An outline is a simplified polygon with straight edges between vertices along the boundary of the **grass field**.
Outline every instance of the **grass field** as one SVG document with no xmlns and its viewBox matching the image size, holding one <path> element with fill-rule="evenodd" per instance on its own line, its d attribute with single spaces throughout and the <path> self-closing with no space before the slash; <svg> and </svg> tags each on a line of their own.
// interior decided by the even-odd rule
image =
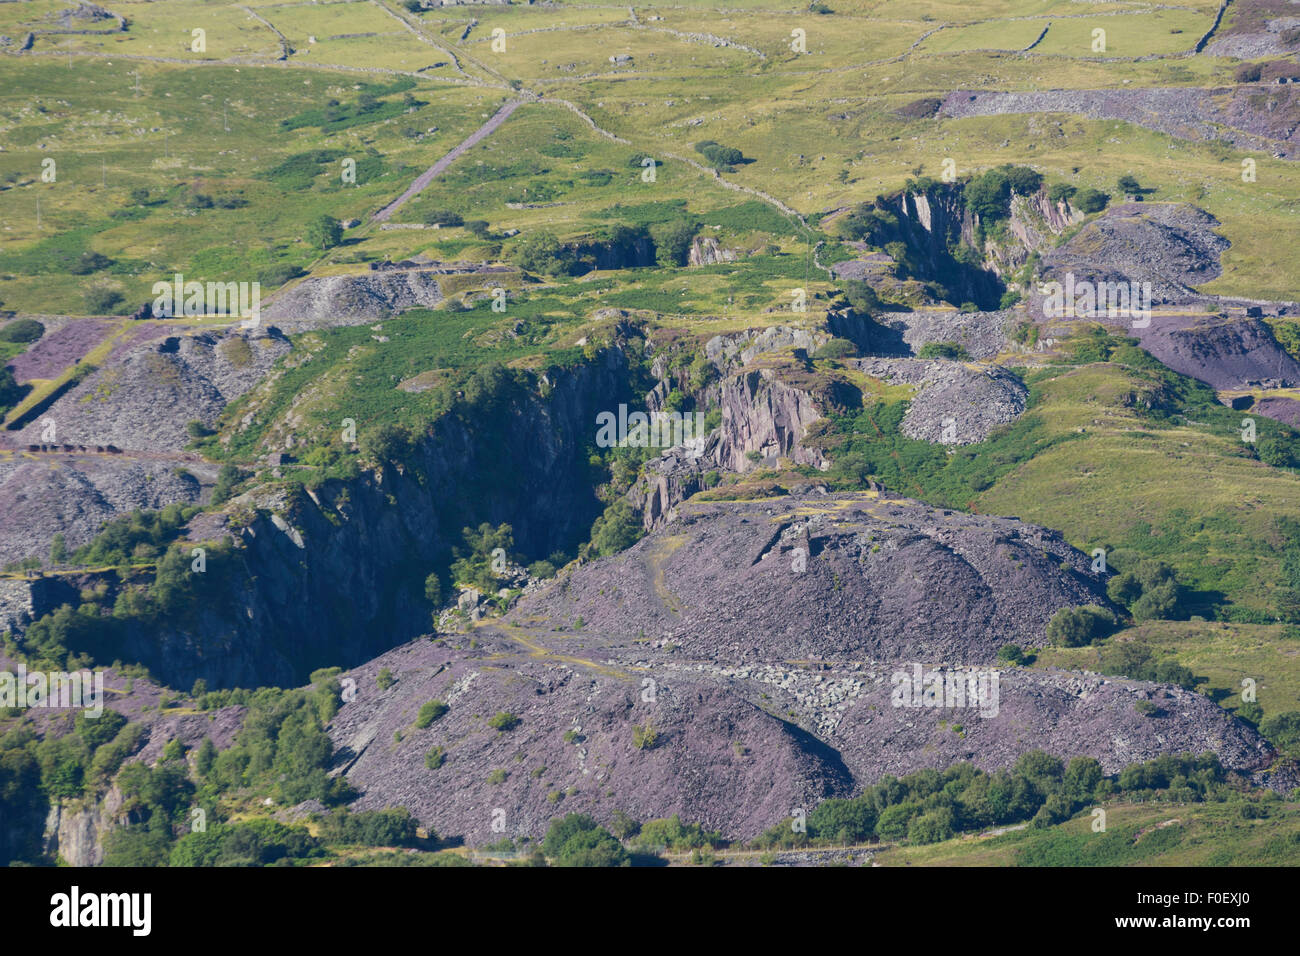
<svg viewBox="0 0 1300 956">
<path fill-rule="evenodd" d="M 903 846 L 886 849 L 875 855 L 872 861 L 885 866 L 1212 866 L 1295 865 L 1300 844 L 1300 805 L 1280 801 L 1268 804 L 1268 817 L 1261 819 L 1244 818 L 1240 804 L 1137 804 L 1106 807 L 1106 832 L 1092 832 L 1094 818 L 1089 812 L 1046 829 L 1025 828 L 994 836 L 963 837 L 927 846 Z"/>
</svg>

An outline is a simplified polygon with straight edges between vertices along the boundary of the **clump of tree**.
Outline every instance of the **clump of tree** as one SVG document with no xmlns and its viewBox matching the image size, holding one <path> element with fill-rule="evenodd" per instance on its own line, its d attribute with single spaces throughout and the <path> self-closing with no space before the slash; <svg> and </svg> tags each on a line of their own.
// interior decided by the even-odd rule
<svg viewBox="0 0 1300 956">
<path fill-rule="evenodd" d="M 1141 641 L 1115 639 L 1098 650 L 1098 670 L 1102 673 L 1161 683 L 1173 684 L 1190 690 L 1195 688 L 1197 679 L 1189 669 L 1170 656 L 1158 657 L 1149 645 Z"/>
<path fill-rule="evenodd" d="M 505 572 L 508 563 L 518 563 L 518 557 L 514 551 L 513 531 L 510 525 L 504 523 L 494 528 L 488 523 L 481 523 L 477 529 L 462 528 L 462 545 L 454 549 L 455 558 L 451 567 L 452 576 L 457 584 L 473 587 L 485 594 L 494 594 L 506 581 Z"/>
<path fill-rule="evenodd" d="M 118 313 L 124 300 L 122 293 L 116 289 L 106 286 L 95 286 L 86 290 L 83 297 L 87 314 L 94 315 L 112 315 Z"/>
<path fill-rule="evenodd" d="M 679 218 L 665 222 L 651 224 L 650 235 L 654 243 L 656 262 L 663 268 L 687 266 L 691 245 L 699 226 L 697 222 L 688 218 Z"/>
<path fill-rule="evenodd" d="M 1046 630 L 1048 640 L 1055 646 L 1076 647 L 1088 645 L 1109 635 L 1114 629 L 1116 622 L 1114 615 L 1105 608 L 1095 605 L 1065 607 L 1058 610 L 1049 621 Z"/>
<path fill-rule="evenodd" d="M 625 499 L 619 498 L 610 504 L 593 525 L 587 551 L 594 556 L 605 556 L 617 553 L 629 547 L 642 537 L 645 532 L 639 515 Z"/>
<path fill-rule="evenodd" d="M 941 359 L 959 361 L 969 361 L 971 357 L 969 353 L 961 343 L 953 342 L 933 342 L 924 344 L 917 354 L 920 359 Z"/>
<path fill-rule="evenodd" d="M 1013 193 L 1028 196 L 1038 191 L 1043 181 L 1043 175 L 1028 167 L 1007 164 L 987 171 L 973 178 L 966 184 L 964 192 L 966 202 L 969 208 L 984 221 L 991 222 L 1007 218 L 1010 214 L 1010 201 Z"/>
<path fill-rule="evenodd" d="M 709 164 L 719 171 L 730 171 L 734 166 L 744 162 L 745 158 L 740 150 L 730 147 L 723 146 L 712 140 L 705 140 L 695 144 L 695 151 L 706 158 Z"/>
<path fill-rule="evenodd" d="M 247 477 L 246 473 L 237 466 L 227 462 L 220 467 L 210 503 L 216 505 L 221 505 L 233 497 L 237 488 Z"/>
<path fill-rule="evenodd" d="M 1087 188 L 1077 191 L 1071 201 L 1072 205 L 1087 214 L 1100 212 L 1106 208 L 1110 200 L 1110 196 L 1104 192 L 1091 188 Z"/>
<path fill-rule="evenodd" d="M 306 827 L 289 825 L 268 819 L 256 819 L 237 823 L 214 823 L 204 830 L 188 833 L 181 837 L 171 849 L 167 861 L 172 867 L 253 867 L 319 859 L 327 855 L 319 839 L 313 837 Z M 392 811 L 372 811 L 378 813 L 388 813 Z M 336 842 L 361 842 L 341 840 Z"/>
<path fill-rule="evenodd" d="M 160 558 L 169 544 L 177 538 L 188 521 L 199 509 L 174 503 L 156 511 L 136 510 L 109 521 L 91 541 L 77 549 L 72 555 L 72 563 L 88 566 L 114 566 L 129 562 L 152 562 Z"/>
<path fill-rule="evenodd" d="M 563 818 L 552 821 L 542 844 L 542 851 L 546 857 L 558 865 L 568 867 L 607 867 L 630 866 L 631 855 L 612 834 L 588 815 L 570 814 Z"/>
<path fill-rule="evenodd" d="M 28 390 L 27 386 L 19 385 L 16 380 L 11 369 L 7 367 L 0 367 L 0 418 L 20 402 Z"/>
<path fill-rule="evenodd" d="M 1119 177 L 1117 181 L 1117 186 L 1122 194 L 1133 195 L 1140 197 L 1145 191 L 1138 180 L 1129 173 Z"/>
<path fill-rule="evenodd" d="M 555 235 L 547 231 L 540 231 L 526 237 L 515 245 L 510 256 L 512 262 L 524 271 L 545 275 L 556 276 L 568 274 L 575 264 L 572 250 L 561 244 Z"/>
<path fill-rule="evenodd" d="M 85 251 L 69 267 L 69 271 L 75 275 L 88 275 L 95 272 L 102 271 L 113 265 L 113 260 L 103 254 L 92 251 Z"/>
<path fill-rule="evenodd" d="M 342 222 L 331 216 L 323 215 L 310 222 L 307 228 L 305 238 L 310 245 L 319 250 L 324 251 L 338 246 L 342 240 Z"/>
<path fill-rule="evenodd" d="M 882 309 L 882 302 L 876 290 L 866 282 L 859 280 L 846 280 L 843 285 L 843 296 L 853 310 L 861 316 L 870 318 Z"/>
<path fill-rule="evenodd" d="M 31 344 L 40 339 L 46 330 L 43 324 L 33 319 L 23 318 L 6 323 L 0 330 L 0 341 L 21 344 Z"/>
<path fill-rule="evenodd" d="M 1231 799 L 1239 792 L 1214 753 L 1169 755 L 1124 769 L 1115 779 L 1105 776 L 1096 758 L 1075 756 L 1068 763 L 1039 749 L 1023 754 L 1010 771 L 986 772 L 968 763 L 956 764 L 942 771 L 927 769 L 899 778 L 887 776 L 855 798 L 825 800 L 806 816 L 806 833 L 795 832 L 788 821 L 771 829 L 752 842 L 758 848 L 820 844 L 855 844 L 884 839 L 928 844 L 951 838 L 960 833 L 1028 821 L 1040 828 L 1064 821 L 1098 803 L 1121 797 L 1137 800 L 1159 799 L 1184 802 Z"/>
<path fill-rule="evenodd" d="M 318 836 L 324 843 L 381 847 L 409 847 L 418 845 L 417 822 L 405 807 L 370 811 L 352 812 L 345 808 L 338 808 L 328 815 L 319 814 L 313 815 L 313 823 L 318 824 Z"/>
<path fill-rule="evenodd" d="M 1122 572 L 1111 578 L 1107 585 L 1107 593 L 1111 600 L 1126 607 L 1135 620 L 1142 621 L 1161 619 L 1171 619 L 1178 615 L 1183 594 L 1183 590 L 1170 566 L 1156 559 L 1142 559 L 1130 570 Z"/>
<path fill-rule="evenodd" d="M 1068 202 L 1077 193 L 1077 187 L 1067 183 L 1052 183 L 1048 189 L 1048 197 L 1053 202 Z"/>
<path fill-rule="evenodd" d="M 881 247 L 887 242 L 897 237 L 899 229 L 899 220 L 894 213 L 885 208 L 883 198 L 878 198 L 876 202 L 861 203 L 839 219 L 836 224 L 837 233 L 843 238 L 852 241 L 864 241 L 875 247 Z"/>
<path fill-rule="evenodd" d="M 814 354 L 813 358 L 817 360 L 837 360 L 856 357 L 858 353 L 857 347 L 850 339 L 835 337 L 823 344 Z"/>
</svg>

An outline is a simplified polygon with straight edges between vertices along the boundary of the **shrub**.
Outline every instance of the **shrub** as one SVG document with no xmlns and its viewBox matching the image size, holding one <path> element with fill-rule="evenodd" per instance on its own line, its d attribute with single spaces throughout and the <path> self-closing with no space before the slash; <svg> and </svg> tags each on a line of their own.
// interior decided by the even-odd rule
<svg viewBox="0 0 1300 956">
<path fill-rule="evenodd" d="M 121 292 L 111 288 L 97 286 L 89 289 L 84 293 L 84 300 L 87 313 L 93 315 L 103 315 L 116 314 L 124 298 Z"/>
<path fill-rule="evenodd" d="M 43 324 L 33 319 L 23 318 L 8 323 L 0 328 L 0 341 L 23 344 L 30 344 L 40 339 L 46 329 Z"/>
<path fill-rule="evenodd" d="M 1025 659 L 1025 655 L 1022 649 L 1018 645 L 1008 644 L 999 649 L 997 656 L 998 662 L 1013 665 L 1021 665 Z"/>
<path fill-rule="evenodd" d="M 1054 646 L 1071 647 L 1084 646 L 1108 635 L 1115 625 L 1115 616 L 1104 608 L 1093 604 L 1080 607 L 1065 607 L 1057 611 L 1047 625 L 1046 633 L 1049 640 Z"/>
<path fill-rule="evenodd" d="M 509 712 L 501 711 L 488 720 L 489 726 L 500 731 L 504 732 L 514 729 L 520 722 L 520 718 Z"/>
<path fill-rule="evenodd" d="M 1086 214 L 1096 213 L 1105 209 L 1110 199 L 1109 195 L 1096 189 L 1087 188 L 1077 192 L 1073 198 L 1072 204 Z"/>
<path fill-rule="evenodd" d="M 846 358 L 857 357 L 857 348 L 851 340 L 836 337 L 830 340 L 820 347 L 814 354 L 814 358 L 820 360 L 830 359 L 834 360 Z"/>
<path fill-rule="evenodd" d="M 431 210 L 425 217 L 426 224 L 450 227 L 455 227 L 463 225 L 464 221 L 461 215 L 449 210 Z M 483 225 L 485 231 L 486 229 L 486 222 Z"/>
<path fill-rule="evenodd" d="M 425 758 L 425 765 L 428 769 L 435 770 L 440 768 L 445 761 L 445 752 L 443 747 L 439 746 L 435 746 L 426 753 Z"/>
<path fill-rule="evenodd" d="M 970 361 L 970 356 L 964 346 L 955 342 L 933 342 L 923 345 L 917 354 L 920 359 L 943 359 L 965 361 Z"/>
<path fill-rule="evenodd" d="M 1234 73 L 1235 80 L 1240 83 L 1254 83 L 1260 81 L 1262 74 L 1262 70 L 1260 65 L 1247 63 L 1239 66 Z"/>
<path fill-rule="evenodd" d="M 1143 559 L 1131 570 L 1122 572 L 1111 579 L 1107 586 L 1107 595 L 1115 602 L 1126 606 L 1136 620 L 1170 619 L 1179 612 L 1182 590 L 1171 567 L 1155 559 Z"/>
<path fill-rule="evenodd" d="M 445 714 L 449 709 L 447 704 L 439 700 L 433 700 L 422 705 L 418 713 L 415 725 L 417 729 L 423 729 L 428 727 L 436 720 Z"/>
<path fill-rule="evenodd" d="M 586 815 L 571 814 L 561 819 L 552 821 L 542 845 L 542 852 L 561 866 L 584 867 L 609 867 L 630 865 L 630 855 L 614 836 Z"/>
<path fill-rule="evenodd" d="M 327 215 L 323 215 L 309 223 L 305 237 L 310 245 L 322 251 L 335 247 L 342 241 L 342 226 L 339 220 Z"/>
<path fill-rule="evenodd" d="M 390 668 L 385 666 L 381 668 L 376 677 L 376 684 L 380 690 L 386 690 L 392 687 L 396 683 L 396 679 L 393 674 Z"/>
<path fill-rule="evenodd" d="M 653 749 L 657 740 L 657 733 L 652 724 L 648 723 L 644 725 L 635 725 L 633 728 L 633 743 L 636 748 L 640 750 L 646 750 Z"/>
</svg>

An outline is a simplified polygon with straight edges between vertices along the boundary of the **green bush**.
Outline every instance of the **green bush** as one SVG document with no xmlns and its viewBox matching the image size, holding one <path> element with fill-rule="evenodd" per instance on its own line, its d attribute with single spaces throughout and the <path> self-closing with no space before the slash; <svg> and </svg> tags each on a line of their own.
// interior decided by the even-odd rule
<svg viewBox="0 0 1300 956">
<path fill-rule="evenodd" d="M 1261 722 L 1259 726 L 1260 733 L 1282 754 L 1293 759 L 1300 759 L 1300 711 L 1289 711 L 1277 714 Z"/>
<path fill-rule="evenodd" d="M 1021 665 L 1025 660 L 1025 655 L 1023 650 L 1019 646 L 1009 644 L 1000 648 L 997 654 L 997 662 L 1012 665 Z"/>
<path fill-rule="evenodd" d="M 574 867 L 610 867 L 630 865 L 630 855 L 614 836 L 586 815 L 571 814 L 563 818 L 552 821 L 542 845 L 542 852 L 559 866 Z"/>
<path fill-rule="evenodd" d="M 1087 214 L 1097 213 L 1105 209 L 1109 202 L 1110 198 L 1106 193 L 1090 188 L 1086 188 L 1077 192 L 1072 199 L 1072 204 L 1081 211 Z"/>
<path fill-rule="evenodd" d="M 87 289 L 84 295 L 84 301 L 87 314 L 94 315 L 116 315 L 124 299 L 122 293 L 114 289 L 98 286 Z"/>
<path fill-rule="evenodd" d="M 323 215 L 313 220 L 308 226 L 305 235 L 308 244 L 317 249 L 323 251 L 336 247 L 342 240 L 342 226 L 339 220 L 327 215 Z"/>
<path fill-rule="evenodd" d="M 911 821 L 907 831 L 909 843 L 917 844 L 928 844 L 950 839 L 953 835 L 953 811 L 945 806 L 922 814 Z"/>
<path fill-rule="evenodd" d="M 953 342 L 932 342 L 924 344 L 917 354 L 918 358 L 927 359 L 941 359 L 963 361 L 969 361 L 971 357 L 965 347 L 959 343 Z"/>
<path fill-rule="evenodd" d="M 1069 647 L 1084 646 L 1108 635 L 1115 625 L 1115 616 L 1104 608 L 1093 604 L 1080 607 L 1067 607 L 1059 609 L 1048 622 L 1046 633 L 1048 639 L 1054 646 Z"/>
<path fill-rule="evenodd" d="M 45 328 L 43 324 L 27 317 L 9 322 L 0 328 L 0 341 L 13 343 L 28 344 L 35 342 L 44 334 Z"/>
<path fill-rule="evenodd" d="M 1171 619 L 1179 614 L 1184 591 L 1176 580 L 1174 569 L 1157 559 L 1143 559 L 1130 570 L 1124 571 L 1111 578 L 1107 585 L 1107 593 L 1111 600 L 1126 607 L 1136 620 Z"/>
<path fill-rule="evenodd" d="M 851 340 L 840 338 L 832 338 L 818 349 L 814 354 L 814 359 L 821 360 L 834 360 L 857 357 L 857 347 Z"/>
<path fill-rule="evenodd" d="M 433 700 L 422 705 L 418 713 L 415 725 L 417 729 L 425 729 L 449 710 L 448 706 L 445 702 L 438 700 Z"/>
</svg>

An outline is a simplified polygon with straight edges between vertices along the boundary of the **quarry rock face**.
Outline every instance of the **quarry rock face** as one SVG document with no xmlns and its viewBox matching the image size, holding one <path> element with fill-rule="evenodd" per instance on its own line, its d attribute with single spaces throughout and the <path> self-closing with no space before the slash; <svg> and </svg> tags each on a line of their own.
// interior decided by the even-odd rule
<svg viewBox="0 0 1300 956">
<path fill-rule="evenodd" d="M 744 372 L 723 384 L 721 393 L 722 439 L 716 453 L 717 462 L 730 470 L 739 472 L 754 468 L 754 463 L 748 457 L 748 452 L 757 452 L 763 459 L 790 458 L 801 464 L 814 464 L 821 460 L 820 454 L 801 447 L 799 443 L 809 424 L 822 416 L 811 394 L 782 382 L 772 370 L 755 369 Z"/>
</svg>

